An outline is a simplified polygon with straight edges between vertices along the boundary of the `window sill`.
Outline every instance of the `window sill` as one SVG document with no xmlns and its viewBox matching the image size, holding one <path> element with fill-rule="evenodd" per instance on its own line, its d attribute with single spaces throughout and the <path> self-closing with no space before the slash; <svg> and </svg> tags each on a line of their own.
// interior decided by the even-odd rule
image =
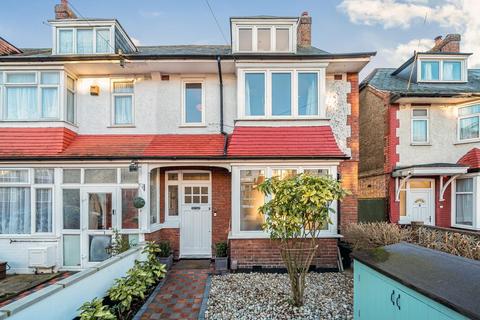
<svg viewBox="0 0 480 320">
<path fill-rule="evenodd" d="M 311 120 L 309 121 L 322 120 L 329 120 L 331 119 L 327 117 L 317 116 L 298 116 L 292 117 L 294 116 L 285 117 L 267 116 L 263 116 L 259 117 L 255 116 L 256 117 L 241 117 L 236 119 L 235 121 L 260 121 L 264 120 L 273 121 L 306 121 Z"/>
<path fill-rule="evenodd" d="M 460 140 L 456 140 L 458 141 L 453 144 L 455 145 L 461 145 L 465 144 L 476 143 L 480 142 L 480 138 L 476 138 L 478 139 L 471 139 L 462 141 Z"/>
<path fill-rule="evenodd" d="M 432 146 L 432 144 L 430 143 L 410 143 L 411 146 Z"/>
<path fill-rule="evenodd" d="M 480 229 L 480 228 L 477 228 L 472 226 L 456 224 L 452 224 L 452 227 L 455 228 L 469 230 L 475 231 L 479 231 Z"/>
<path fill-rule="evenodd" d="M 177 127 L 181 128 L 206 128 L 207 126 L 206 124 L 202 123 L 200 124 L 182 124 Z"/>
<path fill-rule="evenodd" d="M 106 128 L 134 128 L 137 126 L 133 125 L 111 125 Z"/>
</svg>

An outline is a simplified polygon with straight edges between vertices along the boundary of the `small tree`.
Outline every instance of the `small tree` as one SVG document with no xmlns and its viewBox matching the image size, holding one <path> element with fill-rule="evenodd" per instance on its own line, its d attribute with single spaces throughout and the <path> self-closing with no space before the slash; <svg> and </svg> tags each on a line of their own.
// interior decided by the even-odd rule
<svg viewBox="0 0 480 320">
<path fill-rule="evenodd" d="M 298 306 L 303 305 L 303 298 L 305 286 L 305 277 L 318 248 L 317 239 L 320 231 L 331 222 L 329 217 L 333 209 L 329 207 L 333 201 L 343 198 L 346 194 L 339 182 L 328 177 L 300 174 L 284 179 L 276 177 L 268 179 L 259 186 L 259 190 L 271 199 L 258 209 L 266 217 L 262 228 L 269 233 L 271 239 L 280 241 L 280 248 L 282 259 L 286 265 L 290 280 L 292 293 L 293 305 Z"/>
</svg>

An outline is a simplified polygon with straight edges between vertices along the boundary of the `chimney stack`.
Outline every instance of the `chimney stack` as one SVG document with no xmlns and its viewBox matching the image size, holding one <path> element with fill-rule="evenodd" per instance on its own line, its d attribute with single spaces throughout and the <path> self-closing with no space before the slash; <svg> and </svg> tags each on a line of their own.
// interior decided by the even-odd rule
<svg viewBox="0 0 480 320">
<path fill-rule="evenodd" d="M 62 19 L 76 19 L 77 17 L 74 12 L 70 9 L 68 2 L 68 0 L 61 0 L 61 3 L 55 5 L 55 19 L 59 20 Z"/>
<path fill-rule="evenodd" d="M 310 47 L 311 45 L 311 29 L 312 19 L 309 15 L 307 11 L 303 12 L 300 18 L 299 17 L 299 22 L 297 32 L 297 45 L 301 47 Z"/>
<path fill-rule="evenodd" d="M 460 51 L 461 34 L 449 34 L 444 38 L 442 40 L 442 36 L 438 36 L 434 39 L 435 43 L 434 47 L 428 52 L 438 52 L 455 53 L 459 53 Z"/>
</svg>

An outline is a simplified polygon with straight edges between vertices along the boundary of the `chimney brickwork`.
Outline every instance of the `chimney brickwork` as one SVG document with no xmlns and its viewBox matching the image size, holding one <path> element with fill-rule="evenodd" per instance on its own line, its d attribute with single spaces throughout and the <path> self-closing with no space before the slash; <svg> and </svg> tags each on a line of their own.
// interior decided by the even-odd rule
<svg viewBox="0 0 480 320">
<path fill-rule="evenodd" d="M 312 19 L 309 15 L 308 12 L 303 12 L 300 18 L 299 17 L 299 22 L 297 32 L 297 45 L 301 47 L 310 47 L 311 45 L 311 29 Z"/>
<path fill-rule="evenodd" d="M 442 36 L 439 36 L 434 39 L 435 43 L 434 47 L 428 52 L 438 52 L 455 53 L 459 53 L 460 51 L 461 34 L 449 34 L 444 38 L 442 40 Z"/>
<path fill-rule="evenodd" d="M 77 17 L 74 12 L 70 9 L 68 2 L 68 0 L 61 0 L 61 3 L 55 5 L 55 19 L 59 20 L 62 19 L 76 19 Z"/>
</svg>

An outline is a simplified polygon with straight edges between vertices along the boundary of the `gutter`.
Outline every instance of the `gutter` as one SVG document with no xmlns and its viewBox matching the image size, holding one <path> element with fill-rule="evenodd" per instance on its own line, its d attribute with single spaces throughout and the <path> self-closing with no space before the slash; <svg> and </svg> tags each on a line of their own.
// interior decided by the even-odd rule
<svg viewBox="0 0 480 320">
<path fill-rule="evenodd" d="M 443 93 L 439 92 L 431 93 L 415 93 L 411 92 L 413 93 L 395 93 L 391 95 L 390 102 L 394 102 L 402 98 L 414 97 L 427 98 L 453 98 L 457 97 L 459 98 L 480 97 L 480 94 L 474 93 Z"/>
<path fill-rule="evenodd" d="M 221 57 L 217 56 L 218 75 L 219 77 L 220 107 L 220 132 L 224 137 L 225 141 L 224 139 L 223 155 L 227 157 L 228 139 L 228 135 L 224 130 L 224 107 L 223 86 L 223 81 L 221 65 Z"/>
</svg>

